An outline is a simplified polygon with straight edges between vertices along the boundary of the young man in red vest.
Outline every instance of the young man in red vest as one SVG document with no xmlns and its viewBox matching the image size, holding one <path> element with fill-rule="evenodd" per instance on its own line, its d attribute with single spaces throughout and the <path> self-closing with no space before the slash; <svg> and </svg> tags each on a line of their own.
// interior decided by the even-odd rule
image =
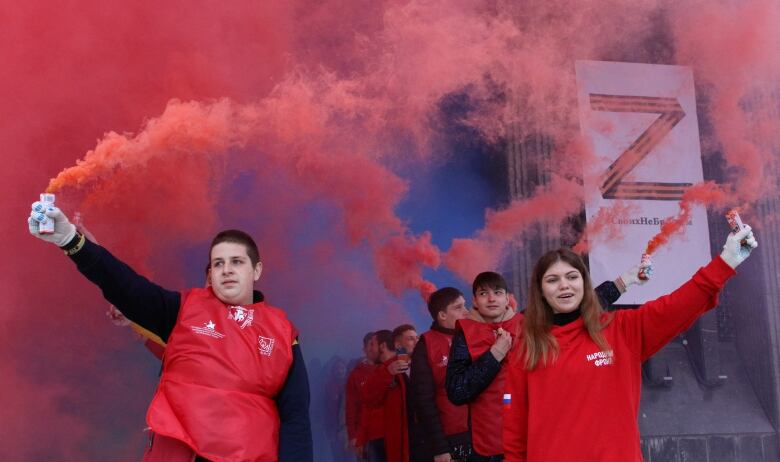
<svg viewBox="0 0 780 462">
<path fill-rule="evenodd" d="M 381 364 L 369 378 L 362 389 L 361 398 L 370 405 L 375 406 L 381 405 L 384 410 L 384 439 L 386 462 L 409 462 L 409 448 L 410 440 L 409 435 L 410 421 L 413 411 L 407 395 L 408 383 L 408 373 L 410 362 L 408 351 L 412 351 L 417 341 L 417 334 L 413 326 L 406 324 L 396 328 L 393 332 L 387 331 L 381 331 L 377 332 Z"/>
<path fill-rule="evenodd" d="M 471 452 L 470 436 L 468 429 L 468 405 L 453 405 L 446 396 L 445 379 L 449 353 L 457 321 L 466 317 L 468 313 L 465 306 L 465 298 L 459 290 L 452 287 L 445 287 L 434 292 L 429 298 L 427 306 L 433 321 L 430 330 L 422 334 L 412 356 L 410 390 L 414 400 L 415 413 L 423 438 L 422 445 L 412 445 L 412 460 L 420 460 L 440 462 L 465 461 Z"/>
<path fill-rule="evenodd" d="M 360 390 L 378 366 L 379 354 L 379 348 L 375 332 L 370 332 L 364 336 L 363 345 L 364 359 L 355 366 L 348 376 L 346 387 L 345 418 L 350 446 L 357 453 L 360 460 L 368 462 L 376 462 L 378 453 L 384 459 L 383 433 L 384 429 L 383 407 L 379 406 L 371 407 L 360 399 Z"/>
<path fill-rule="evenodd" d="M 210 287 L 178 292 L 164 289 L 138 274 L 103 248 L 87 240 L 59 209 L 52 207 L 37 213 L 35 203 L 28 222 L 30 234 L 43 240 L 57 245 L 74 261 L 79 271 L 100 287 L 109 303 L 122 307 L 127 318 L 160 337 L 167 345 L 160 383 L 147 414 L 147 422 L 154 435 L 144 461 L 184 462 L 211 460 L 229 462 L 257 461 L 308 462 L 313 459 L 309 416 L 309 397 L 308 380 L 295 329 L 282 311 L 265 303 L 261 293 L 257 298 L 252 288 L 262 272 L 257 247 L 250 236 L 238 230 L 223 231 L 214 238 L 210 247 Z M 48 219 L 54 221 L 54 233 L 40 234 L 38 224 Z"/>
<path fill-rule="evenodd" d="M 506 378 L 506 358 L 517 345 L 513 338 L 518 329 L 518 323 L 522 322 L 522 316 L 510 307 L 510 296 L 507 283 L 501 274 L 493 272 L 483 272 L 476 277 L 472 285 L 473 307 L 467 318 L 457 321 L 448 362 L 445 383 L 448 399 L 455 405 L 468 404 L 471 431 L 472 453 L 468 460 L 472 462 L 497 462 L 503 460 L 502 426 L 503 400 L 503 391 Z M 595 289 L 602 305 L 608 310 L 630 284 L 640 282 L 637 276 L 638 266 L 625 273 L 615 281 L 604 282 Z"/>
</svg>

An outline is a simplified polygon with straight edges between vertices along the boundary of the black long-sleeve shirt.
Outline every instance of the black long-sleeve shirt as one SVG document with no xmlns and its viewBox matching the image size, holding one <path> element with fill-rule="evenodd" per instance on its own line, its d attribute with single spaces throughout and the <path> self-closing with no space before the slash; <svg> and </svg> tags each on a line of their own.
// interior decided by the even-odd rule
<svg viewBox="0 0 780 462">
<path fill-rule="evenodd" d="M 472 362 L 465 336 L 459 329 L 454 336 L 449 356 L 445 382 L 448 398 L 454 404 L 458 405 L 465 404 L 474 400 L 478 394 L 488 387 L 501 370 L 501 364 L 489 350 Z M 607 310 L 612 310 L 614 302 L 620 297 L 621 293 L 613 281 L 607 281 L 597 286 L 595 291 L 601 305 Z"/>
<path fill-rule="evenodd" d="M 162 340 L 167 342 L 177 320 L 181 301 L 181 293 L 163 288 L 137 273 L 129 266 L 115 257 L 104 248 L 87 240 L 81 250 L 71 256 L 80 272 L 100 288 L 106 300 L 118 307 L 127 318 L 159 336 Z M 279 462 L 309 462 L 313 460 L 311 428 L 309 416 L 309 403 L 310 399 L 308 379 L 300 346 L 296 344 L 292 346 L 293 360 L 284 385 L 275 399 L 280 418 L 279 449 Z"/>
</svg>

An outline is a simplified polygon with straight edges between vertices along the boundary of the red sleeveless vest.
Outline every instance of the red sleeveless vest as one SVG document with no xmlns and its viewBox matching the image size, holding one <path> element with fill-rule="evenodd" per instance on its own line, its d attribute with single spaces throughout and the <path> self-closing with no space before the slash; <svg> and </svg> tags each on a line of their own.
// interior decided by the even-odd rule
<svg viewBox="0 0 780 462">
<path fill-rule="evenodd" d="M 469 319 L 459 320 L 458 325 L 464 333 L 472 362 L 489 350 L 495 341 L 496 336 L 495 331 L 500 327 L 512 334 L 513 341 L 512 348 L 502 362 L 502 366 L 498 374 L 487 388 L 480 393 L 475 400 L 469 403 L 473 448 L 479 455 L 488 456 L 503 454 L 503 446 L 502 437 L 503 427 L 501 417 L 503 413 L 503 395 L 506 376 L 506 363 L 519 344 L 516 334 L 518 325 L 522 317 L 519 313 L 509 320 L 498 323 L 484 323 Z"/>
<path fill-rule="evenodd" d="M 215 461 L 236 462 L 278 461 L 278 441 L 280 422 L 274 398 L 282 388 L 292 362 L 292 346 L 296 333 L 282 310 L 268 306 L 263 302 L 241 307 L 228 306 L 219 300 L 210 289 L 194 289 L 182 295 L 182 303 L 177 322 L 169 338 L 160 384 L 147 413 L 147 423 L 156 434 L 182 441 L 202 456 Z"/>
<path fill-rule="evenodd" d="M 421 335 L 425 340 L 429 364 L 432 370 L 436 391 L 435 399 L 444 433 L 448 436 L 468 431 L 468 407 L 464 405 L 457 406 L 451 403 L 447 396 L 445 385 L 447 362 L 452 341 L 452 336 L 442 332 L 431 330 Z"/>
</svg>

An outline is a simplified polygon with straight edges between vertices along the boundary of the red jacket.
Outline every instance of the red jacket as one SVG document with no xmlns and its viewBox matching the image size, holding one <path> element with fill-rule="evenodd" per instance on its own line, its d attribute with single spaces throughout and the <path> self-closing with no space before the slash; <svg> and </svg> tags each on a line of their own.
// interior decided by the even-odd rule
<svg viewBox="0 0 780 462">
<path fill-rule="evenodd" d="M 519 344 L 515 335 L 523 318 L 520 313 L 508 320 L 498 323 L 487 323 L 470 319 L 459 320 L 457 324 L 464 334 L 471 358 L 475 360 L 490 349 L 495 342 L 496 336 L 495 331 L 500 327 L 511 334 L 513 338 L 512 348 L 502 362 L 500 371 L 487 388 L 482 391 L 469 405 L 470 421 L 472 436 L 472 445 L 475 452 L 485 457 L 503 454 L 502 433 L 502 404 L 507 372 L 507 364 Z"/>
<path fill-rule="evenodd" d="M 261 302 L 244 307 L 229 307 L 215 297 L 211 289 L 194 289 L 183 295 L 178 320 L 169 338 L 160 384 L 147 414 L 147 422 L 155 434 L 183 442 L 198 454 L 216 462 L 278 461 L 278 438 L 280 423 L 274 398 L 283 386 L 292 362 L 292 346 L 296 335 L 295 330 L 282 311 Z M 151 450 L 146 460 L 163 460 L 154 456 L 155 450 Z"/>
<path fill-rule="evenodd" d="M 511 402 L 504 413 L 504 450 L 506 462 L 532 461 L 543 462 L 591 461 L 598 462 L 638 462 L 642 460 L 638 422 L 641 382 L 641 364 L 675 337 L 686 330 L 702 314 L 716 305 L 719 291 L 734 272 L 722 259 L 717 258 L 694 275 L 692 279 L 670 294 L 649 302 L 634 310 L 616 311 L 603 333 L 612 350 L 603 353 L 589 337 L 581 319 L 564 326 L 553 326 L 552 332 L 559 344 L 560 351 L 557 361 L 546 366 L 539 365 L 530 372 L 514 361 L 510 364 L 507 392 L 511 394 Z"/>
<path fill-rule="evenodd" d="M 392 358 L 379 365 L 369 378 L 361 390 L 361 398 L 370 406 L 382 406 L 384 415 L 383 421 L 386 462 L 409 462 L 408 418 L 406 397 L 407 379 L 406 374 L 399 374 L 392 376 L 386 367 L 397 359 Z"/>
<path fill-rule="evenodd" d="M 360 397 L 362 388 L 372 373 L 377 369 L 377 365 L 364 361 L 355 366 L 348 376 L 346 387 L 345 416 L 349 440 L 356 440 L 356 446 L 362 446 L 369 441 L 384 438 L 383 408 L 381 405 L 372 407 L 366 404 Z"/>
</svg>

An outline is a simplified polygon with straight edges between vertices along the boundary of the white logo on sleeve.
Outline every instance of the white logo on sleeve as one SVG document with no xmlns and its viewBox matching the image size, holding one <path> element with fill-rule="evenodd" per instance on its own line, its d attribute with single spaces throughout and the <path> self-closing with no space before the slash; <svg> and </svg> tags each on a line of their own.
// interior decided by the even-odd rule
<svg viewBox="0 0 780 462">
<path fill-rule="evenodd" d="M 211 320 L 210 320 L 202 326 L 191 326 L 191 330 L 195 333 L 200 335 L 204 335 L 220 339 L 225 337 L 225 335 L 215 330 L 216 324 Z"/>
<path fill-rule="evenodd" d="M 275 341 L 273 338 L 269 338 L 261 336 L 258 336 L 258 348 L 261 355 L 271 356 L 273 348 Z"/>
<path fill-rule="evenodd" d="M 600 351 L 595 353 L 587 354 L 586 357 L 587 362 L 593 362 L 594 366 L 599 367 L 613 364 L 614 360 L 614 353 L 612 349 L 607 351 Z"/>
</svg>

